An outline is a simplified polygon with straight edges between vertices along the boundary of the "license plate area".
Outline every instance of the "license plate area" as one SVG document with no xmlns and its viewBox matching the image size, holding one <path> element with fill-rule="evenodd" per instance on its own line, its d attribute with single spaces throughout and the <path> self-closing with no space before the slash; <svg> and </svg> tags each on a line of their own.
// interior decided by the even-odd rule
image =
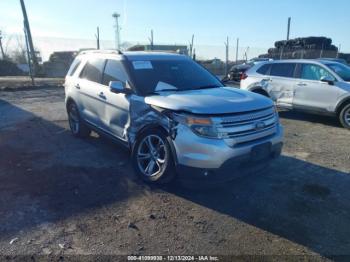
<svg viewBox="0 0 350 262">
<path fill-rule="evenodd" d="M 257 162 L 265 160 L 269 158 L 271 158 L 270 157 L 272 150 L 272 144 L 270 143 L 265 143 L 253 147 L 251 153 L 251 160 L 255 162 Z"/>
</svg>

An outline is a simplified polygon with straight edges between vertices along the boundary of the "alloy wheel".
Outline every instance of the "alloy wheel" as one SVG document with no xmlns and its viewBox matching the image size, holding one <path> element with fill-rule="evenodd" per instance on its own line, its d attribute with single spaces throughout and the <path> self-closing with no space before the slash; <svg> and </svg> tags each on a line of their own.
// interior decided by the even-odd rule
<svg viewBox="0 0 350 262">
<path fill-rule="evenodd" d="M 165 147 L 165 143 L 162 138 L 157 135 L 149 135 L 144 138 L 141 142 L 138 147 L 137 154 L 137 160 L 138 166 L 140 170 L 145 176 L 150 177 L 156 176 L 163 171 L 168 157 L 167 152 Z"/>
<path fill-rule="evenodd" d="M 350 125 L 350 107 L 345 111 L 344 116 L 344 121 L 349 127 Z"/>
</svg>

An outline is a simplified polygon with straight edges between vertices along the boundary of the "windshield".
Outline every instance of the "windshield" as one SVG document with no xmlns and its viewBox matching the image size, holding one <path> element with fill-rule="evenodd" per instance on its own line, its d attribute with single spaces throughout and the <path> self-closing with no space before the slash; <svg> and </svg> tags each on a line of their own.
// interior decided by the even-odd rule
<svg viewBox="0 0 350 262">
<path fill-rule="evenodd" d="M 201 66 L 189 59 L 177 60 L 162 60 L 140 61 L 131 61 L 131 72 L 132 80 L 138 92 L 144 95 L 166 91 L 180 91 L 200 89 L 206 88 L 223 87 L 222 83 L 214 76 Z"/>
<path fill-rule="evenodd" d="M 338 75 L 345 81 L 349 82 L 350 80 L 350 67 L 339 63 L 336 63 L 332 64 L 327 64 L 328 67 L 334 72 Z"/>
</svg>

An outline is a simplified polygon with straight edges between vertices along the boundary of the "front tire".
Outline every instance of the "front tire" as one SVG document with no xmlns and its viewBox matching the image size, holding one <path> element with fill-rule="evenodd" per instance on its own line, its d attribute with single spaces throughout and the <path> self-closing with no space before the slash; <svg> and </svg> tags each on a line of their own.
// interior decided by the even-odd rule
<svg viewBox="0 0 350 262">
<path fill-rule="evenodd" d="M 339 118 L 340 122 L 344 128 L 350 129 L 350 102 L 349 104 L 345 105 L 341 111 L 339 115 Z"/>
<path fill-rule="evenodd" d="M 86 125 L 81 118 L 79 112 L 77 105 L 73 102 L 70 102 L 67 107 L 68 119 L 71 132 L 73 136 L 81 138 L 86 138 L 90 136 L 91 132 L 91 131 Z"/>
<path fill-rule="evenodd" d="M 132 154 L 132 159 L 133 167 L 137 175 L 144 181 L 148 183 L 159 184 L 166 184 L 172 182 L 174 179 L 176 174 L 175 170 L 175 166 L 172 154 L 170 143 L 168 140 L 168 136 L 163 131 L 156 129 L 150 129 L 145 132 L 139 136 L 134 146 Z"/>
</svg>

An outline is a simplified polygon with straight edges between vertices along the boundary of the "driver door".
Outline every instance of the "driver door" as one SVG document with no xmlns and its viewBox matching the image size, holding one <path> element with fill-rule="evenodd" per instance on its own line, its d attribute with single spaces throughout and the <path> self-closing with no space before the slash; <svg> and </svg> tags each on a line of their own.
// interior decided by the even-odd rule
<svg viewBox="0 0 350 262">
<path fill-rule="evenodd" d="M 129 99 L 130 95 L 119 93 L 114 93 L 110 91 L 109 84 L 112 81 L 120 81 L 126 84 L 129 79 L 121 60 L 107 60 L 107 61 L 103 75 L 102 83 L 105 90 L 106 100 L 104 114 L 102 118 L 105 130 L 115 136 L 124 141 L 128 141 L 127 140 L 125 129 L 129 122 L 129 105 L 130 107 Z"/>
</svg>

